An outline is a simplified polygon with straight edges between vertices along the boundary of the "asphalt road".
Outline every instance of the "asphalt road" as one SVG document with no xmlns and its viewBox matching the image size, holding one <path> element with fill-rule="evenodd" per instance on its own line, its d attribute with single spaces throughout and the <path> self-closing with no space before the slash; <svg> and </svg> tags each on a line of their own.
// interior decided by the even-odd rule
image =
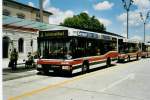
<svg viewBox="0 0 150 100">
<path fill-rule="evenodd" d="M 89 73 L 82 75 L 78 74 L 73 77 L 67 77 L 51 75 L 35 75 L 7 81 L 3 81 L 3 99 L 6 100 L 149 100 L 150 98 L 150 58 L 146 58 L 148 59 L 142 59 L 138 61 L 128 62 L 130 63 L 118 64 L 116 65 L 108 68 L 104 68 L 99 70 L 92 71 Z"/>
</svg>

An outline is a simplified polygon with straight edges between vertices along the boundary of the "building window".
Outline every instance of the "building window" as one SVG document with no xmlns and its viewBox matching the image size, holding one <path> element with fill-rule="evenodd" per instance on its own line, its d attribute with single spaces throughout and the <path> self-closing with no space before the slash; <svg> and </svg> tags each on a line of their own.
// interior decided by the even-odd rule
<svg viewBox="0 0 150 100">
<path fill-rule="evenodd" d="M 33 45 L 33 40 L 32 38 L 30 44 L 32 48 Z"/>
<path fill-rule="evenodd" d="M 17 13 L 17 17 L 23 19 L 25 19 L 25 15 L 22 13 Z"/>
<path fill-rule="evenodd" d="M 10 11 L 9 11 L 6 9 L 3 10 L 3 15 L 9 16 L 10 15 Z"/>
<path fill-rule="evenodd" d="M 21 37 L 18 41 L 18 50 L 19 52 L 23 52 L 24 42 L 22 38 Z"/>
<path fill-rule="evenodd" d="M 40 18 L 36 18 L 36 21 L 40 22 Z"/>
<path fill-rule="evenodd" d="M 38 11 L 36 14 L 36 21 L 40 22 L 40 13 Z"/>
<path fill-rule="evenodd" d="M 7 4 L 4 0 L 3 5 L 7 6 Z"/>
<path fill-rule="evenodd" d="M 38 11 L 36 14 L 36 17 L 40 18 L 40 13 Z"/>
</svg>

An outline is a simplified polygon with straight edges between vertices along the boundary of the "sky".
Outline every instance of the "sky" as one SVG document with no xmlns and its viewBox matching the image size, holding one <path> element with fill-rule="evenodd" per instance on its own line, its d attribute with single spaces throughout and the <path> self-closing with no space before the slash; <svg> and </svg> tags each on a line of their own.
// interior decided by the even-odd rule
<svg viewBox="0 0 150 100">
<path fill-rule="evenodd" d="M 72 17 L 74 15 L 80 14 L 81 12 L 85 12 L 89 14 L 90 16 L 94 16 L 102 23 L 106 26 L 106 30 L 123 36 L 126 36 L 126 25 L 127 27 L 126 20 L 127 20 L 126 11 L 124 8 L 122 1 L 123 0 L 44 0 L 43 6 L 44 10 L 45 10 L 49 11 L 53 13 L 53 15 L 49 17 L 49 23 L 52 24 L 56 24 L 58 25 L 59 23 L 64 21 L 64 19 L 68 17 Z M 139 12 L 142 12 L 143 18 L 145 21 L 147 12 L 150 11 L 150 0 L 132 0 L 134 1 L 132 5 L 130 6 L 129 19 L 129 39 L 136 39 L 143 40 L 144 26 L 143 22 L 141 19 Z M 16 1 L 32 6 L 39 8 L 39 0 L 16 0 Z M 149 17 L 146 22 L 146 41 L 150 41 L 150 17 Z M 127 2 L 126 3 L 131 0 L 125 0 Z"/>
</svg>

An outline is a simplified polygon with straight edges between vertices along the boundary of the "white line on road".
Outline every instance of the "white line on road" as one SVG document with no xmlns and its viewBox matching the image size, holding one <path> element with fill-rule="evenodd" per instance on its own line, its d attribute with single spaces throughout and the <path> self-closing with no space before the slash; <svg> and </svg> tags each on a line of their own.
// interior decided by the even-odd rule
<svg viewBox="0 0 150 100">
<path fill-rule="evenodd" d="M 135 78 L 135 74 L 134 73 L 130 73 L 132 74 L 129 74 L 125 77 L 117 81 L 116 81 L 108 86 L 104 88 L 101 90 L 99 91 L 102 92 L 103 92 L 121 83 L 124 81 L 129 79 L 132 80 Z"/>
</svg>

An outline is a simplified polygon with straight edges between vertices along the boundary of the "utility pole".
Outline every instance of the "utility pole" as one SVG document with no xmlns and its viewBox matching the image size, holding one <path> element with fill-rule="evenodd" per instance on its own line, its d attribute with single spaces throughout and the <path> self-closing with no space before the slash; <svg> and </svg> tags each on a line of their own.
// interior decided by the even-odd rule
<svg viewBox="0 0 150 100">
<path fill-rule="evenodd" d="M 144 44 L 145 42 L 145 28 L 147 20 L 149 17 L 150 11 L 148 11 L 146 15 L 145 20 L 142 13 L 143 12 L 140 12 L 140 16 L 142 21 L 143 21 L 144 27 Z"/>
<path fill-rule="evenodd" d="M 43 22 L 43 0 L 39 0 L 40 13 L 40 22 Z"/>
<path fill-rule="evenodd" d="M 128 40 L 128 31 L 129 27 L 128 29 L 129 23 L 128 24 L 129 16 L 130 7 L 133 3 L 133 0 L 122 0 L 122 1 L 124 8 L 127 12 L 127 37 L 126 37 Z"/>
</svg>

